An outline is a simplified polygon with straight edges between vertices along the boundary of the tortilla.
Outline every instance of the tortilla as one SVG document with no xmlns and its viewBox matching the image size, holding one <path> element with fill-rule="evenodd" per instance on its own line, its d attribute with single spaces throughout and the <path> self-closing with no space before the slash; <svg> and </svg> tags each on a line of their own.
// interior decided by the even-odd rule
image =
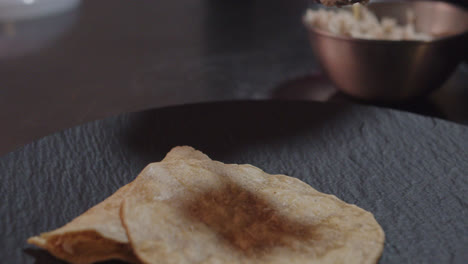
<svg viewBox="0 0 468 264">
<path fill-rule="evenodd" d="M 111 259 L 118 259 L 134 263 L 138 263 L 129 245 L 127 237 L 120 220 L 119 213 L 122 200 L 132 183 L 124 186 L 104 201 L 93 207 L 64 226 L 51 232 L 43 233 L 39 236 L 32 237 L 28 239 L 28 243 L 32 244 L 45 249 L 58 258 L 77 264 L 86 264 Z"/>
<path fill-rule="evenodd" d="M 138 184 L 138 177 L 132 182 L 122 187 L 111 196 L 62 227 L 52 231 L 33 237 L 29 238 L 27 242 L 47 250 L 56 257 L 71 263 L 80 264 L 85 264 L 114 259 L 118 259 L 133 263 L 138 263 L 128 242 L 126 233 L 121 223 L 120 214 L 121 203 L 131 185 Z M 185 148 L 174 148 L 165 158 L 163 161 L 169 161 L 189 158 L 192 159 L 210 159 L 200 152 L 195 152 Z"/>
<path fill-rule="evenodd" d="M 146 264 L 163 263 L 374 263 L 378 261 L 383 249 L 384 233 L 372 214 L 354 205 L 347 204 L 334 196 L 321 193 L 298 179 L 282 175 L 270 175 L 255 167 L 248 165 L 225 164 L 211 160 L 205 155 L 189 147 L 178 147 L 169 153 L 164 162 L 150 164 L 138 178 L 138 184 L 133 184 L 123 200 L 121 211 L 121 218 L 134 253 L 141 262 Z"/>
</svg>

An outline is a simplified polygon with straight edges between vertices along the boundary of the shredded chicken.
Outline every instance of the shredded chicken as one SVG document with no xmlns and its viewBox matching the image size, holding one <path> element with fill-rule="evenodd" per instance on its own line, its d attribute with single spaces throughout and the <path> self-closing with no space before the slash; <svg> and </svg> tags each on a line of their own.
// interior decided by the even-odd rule
<svg viewBox="0 0 468 264">
<path fill-rule="evenodd" d="M 354 13 L 347 9 L 333 10 L 326 9 L 312 10 L 307 10 L 304 20 L 306 26 L 323 30 L 333 33 L 340 36 L 347 36 L 355 38 L 368 39 L 399 40 L 414 40 L 429 41 L 434 38 L 427 34 L 421 32 L 417 32 L 415 28 L 415 16 L 413 12 L 408 9 L 407 14 L 406 24 L 398 25 L 396 18 L 383 17 L 379 20 L 376 15 L 364 6 L 360 6 L 358 13 Z"/>
<path fill-rule="evenodd" d="M 323 5 L 328 6 L 339 6 L 350 5 L 356 3 L 358 3 L 365 4 L 369 2 L 369 0 L 315 0 Z"/>
</svg>

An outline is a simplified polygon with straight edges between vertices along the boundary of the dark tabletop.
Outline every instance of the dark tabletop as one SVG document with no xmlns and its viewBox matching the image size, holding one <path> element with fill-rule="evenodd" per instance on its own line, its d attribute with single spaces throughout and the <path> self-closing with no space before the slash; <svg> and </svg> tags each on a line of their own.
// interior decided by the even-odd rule
<svg viewBox="0 0 468 264">
<path fill-rule="evenodd" d="M 340 93 L 323 77 L 314 59 L 300 19 L 309 1 L 302 0 L 234 1 L 207 0 L 203 1 L 170 1 L 84 0 L 78 9 L 61 14 L 29 21 L 2 24 L 0 39 L 0 119 L 1 125 L 0 156 L 22 145 L 61 129 L 120 113 L 185 103 L 245 99 L 300 99 L 324 101 L 354 101 Z M 444 87 L 427 98 L 406 104 L 386 106 L 438 117 L 462 123 L 468 124 L 468 66 L 462 64 Z"/>
</svg>

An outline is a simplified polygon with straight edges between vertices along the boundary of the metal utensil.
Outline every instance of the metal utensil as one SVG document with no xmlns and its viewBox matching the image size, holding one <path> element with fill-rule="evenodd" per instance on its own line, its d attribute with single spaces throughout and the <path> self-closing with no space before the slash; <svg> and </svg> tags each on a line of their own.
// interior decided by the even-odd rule
<svg viewBox="0 0 468 264">
<path fill-rule="evenodd" d="M 326 74 L 337 87 L 345 93 L 364 100 L 381 101 L 400 101 L 424 95 L 440 87 L 458 65 L 468 54 L 468 11 L 454 5 L 442 2 L 432 1 L 413 1 L 409 2 L 381 2 L 368 4 L 368 8 L 379 16 L 395 17 L 399 23 L 406 23 L 406 11 L 411 8 L 416 16 L 415 26 L 418 31 L 424 32 L 440 37 L 428 42 L 418 41 L 398 41 L 357 39 L 349 37 L 339 36 L 317 29 L 308 27 L 311 45 Z"/>
</svg>

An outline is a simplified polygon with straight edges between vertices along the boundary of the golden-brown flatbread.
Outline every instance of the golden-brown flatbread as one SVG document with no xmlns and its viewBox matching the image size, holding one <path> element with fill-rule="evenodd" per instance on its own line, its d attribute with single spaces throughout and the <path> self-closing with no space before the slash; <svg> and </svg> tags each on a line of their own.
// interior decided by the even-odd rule
<svg viewBox="0 0 468 264">
<path fill-rule="evenodd" d="M 58 258 L 76 264 L 87 264 L 112 259 L 118 259 L 133 263 L 138 263 L 128 242 L 127 236 L 120 219 L 120 211 L 121 203 L 131 185 L 138 184 L 138 177 L 132 182 L 122 187 L 111 196 L 62 227 L 52 231 L 28 239 L 28 243 L 32 244 L 45 249 Z M 170 162 L 171 160 L 188 159 L 210 159 L 200 152 L 196 152 L 186 148 L 175 148 L 168 153 L 163 162 Z M 145 174 L 145 170 L 141 173 Z"/>
<path fill-rule="evenodd" d="M 270 175 L 250 165 L 229 165 L 214 161 L 204 154 L 189 147 L 177 147 L 170 151 L 162 162 L 149 164 L 136 179 L 102 202 L 59 229 L 30 238 L 28 242 L 46 249 L 57 257 L 72 263 L 85 264 L 111 259 L 119 259 L 133 263 L 312 263 L 376 263 L 383 249 L 384 233 L 371 214 L 353 205 L 346 204 L 333 196 L 320 193 L 297 179 L 281 175 Z"/>
<path fill-rule="evenodd" d="M 86 264 L 111 259 L 118 259 L 137 264 L 137 260 L 133 254 L 119 216 L 119 212 L 122 200 L 132 183 L 124 186 L 111 196 L 97 205 L 93 207 L 64 226 L 51 232 L 43 233 L 39 236 L 32 237 L 28 239 L 28 243 L 32 244 L 45 249 L 58 258 L 77 264 Z"/>
<path fill-rule="evenodd" d="M 383 249 L 384 233 L 372 214 L 356 206 L 345 203 L 334 196 L 321 193 L 300 180 L 282 175 L 270 175 L 255 167 L 248 165 L 232 165 L 210 160 L 207 156 L 189 147 L 179 147 L 167 154 L 170 162 L 152 163 L 138 176 L 138 184 L 133 184 L 123 200 L 121 211 L 121 218 L 134 253 L 142 263 L 148 264 L 159 263 L 354 263 L 376 263 Z"/>
</svg>

